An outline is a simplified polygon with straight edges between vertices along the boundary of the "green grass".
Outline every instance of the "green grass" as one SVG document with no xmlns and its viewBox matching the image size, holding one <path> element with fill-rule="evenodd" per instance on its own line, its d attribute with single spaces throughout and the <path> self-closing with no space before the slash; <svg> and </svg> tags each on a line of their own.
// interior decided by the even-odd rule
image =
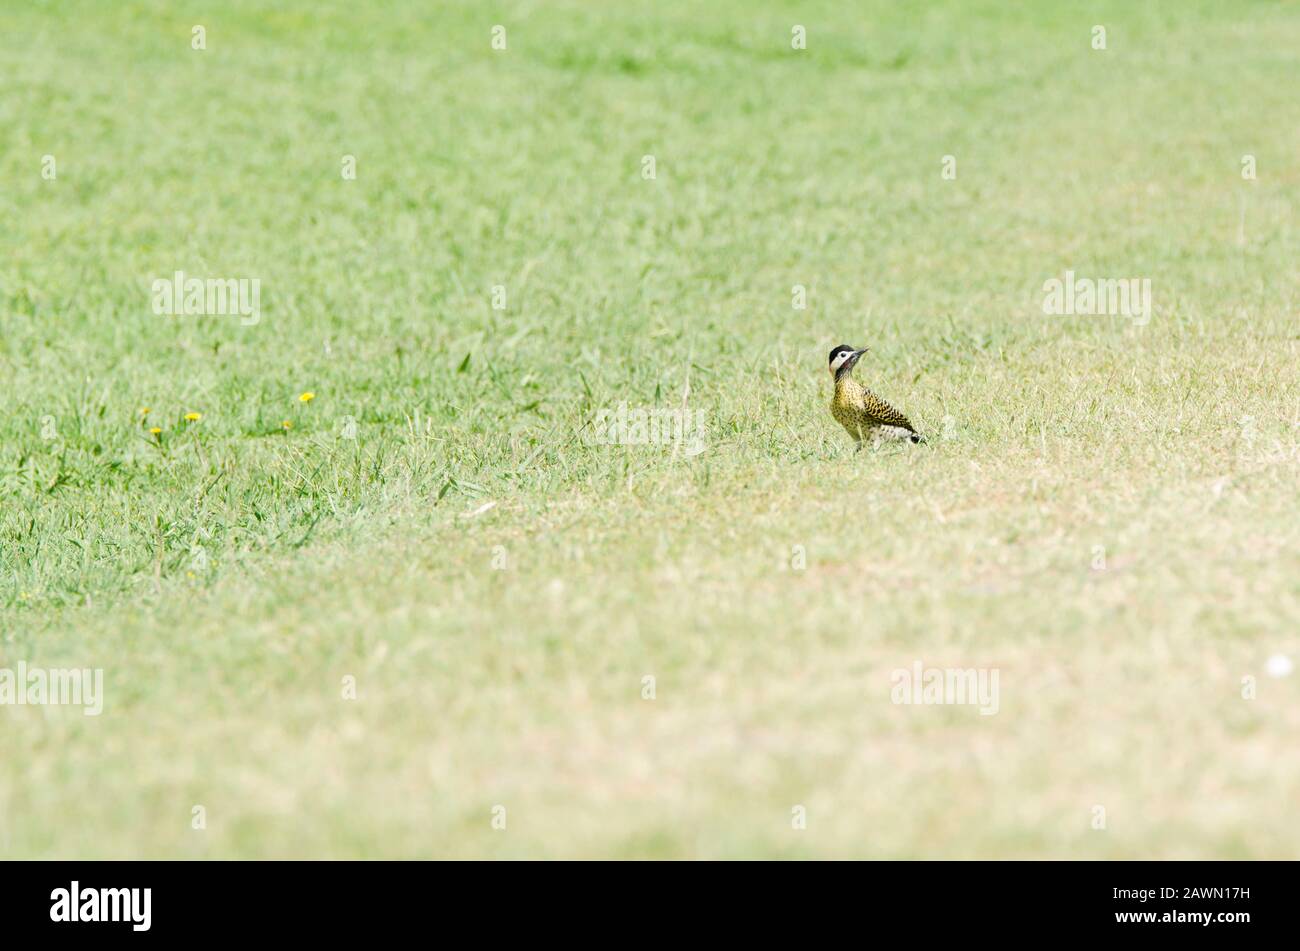
<svg viewBox="0 0 1300 951">
<path fill-rule="evenodd" d="M 0 663 L 104 668 L 105 711 L 0 706 L 0 855 L 7 857 L 1295 857 L 1300 851 L 1299 680 L 1264 675 L 1267 656 L 1300 652 L 1300 319 L 1297 216 L 1300 10 L 1281 2 L 870 5 L 725 3 L 339 4 L 10 3 L 0 19 Z M 931 435 L 929 444 L 854 453 L 827 411 L 826 352 L 840 342 L 874 347 L 856 371 Z M 624 403 L 704 412 L 706 451 L 596 445 L 584 435 L 595 412 Z M 154 315 L 149 284 L 174 272 L 261 280 L 261 321 Z M 914 663 L 999 670 L 1001 711 L 891 704 L 890 671 Z M 1065 273 L 1152 280 L 1153 319 L 1043 315 L 1042 284 Z M 808 50 L 790 49 L 792 25 L 807 26 Z M 506 25 L 508 49 L 491 50 L 492 25 Z M 1092 25 L 1107 26 L 1107 50 L 1090 48 Z M 206 26 L 207 50 L 190 49 L 193 24 Z"/>
</svg>

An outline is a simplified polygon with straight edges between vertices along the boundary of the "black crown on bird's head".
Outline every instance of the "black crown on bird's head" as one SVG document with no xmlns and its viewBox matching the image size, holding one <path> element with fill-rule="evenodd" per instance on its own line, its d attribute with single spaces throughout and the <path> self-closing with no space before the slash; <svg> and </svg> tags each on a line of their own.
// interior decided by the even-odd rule
<svg viewBox="0 0 1300 951">
<path fill-rule="evenodd" d="M 830 351 L 829 359 L 831 363 L 834 363 L 838 355 L 846 351 L 852 351 L 854 348 L 848 345 L 841 344 Z"/>
<path fill-rule="evenodd" d="M 869 348 L 856 349 L 848 345 L 843 344 L 834 348 L 829 354 L 829 370 L 833 375 L 838 376 L 851 370 L 858 360 Z"/>
</svg>

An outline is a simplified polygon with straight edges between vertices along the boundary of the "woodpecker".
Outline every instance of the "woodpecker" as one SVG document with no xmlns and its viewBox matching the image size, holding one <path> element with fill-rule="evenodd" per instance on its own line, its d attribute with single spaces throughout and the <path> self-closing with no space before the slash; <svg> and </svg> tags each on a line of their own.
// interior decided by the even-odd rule
<svg viewBox="0 0 1300 951">
<path fill-rule="evenodd" d="M 830 407 L 832 415 L 856 441 L 859 451 L 865 439 L 883 436 L 905 436 L 913 444 L 925 440 L 905 415 L 853 379 L 851 373 L 857 362 L 870 348 L 855 349 L 847 345 L 839 345 L 830 352 L 829 369 L 834 381 L 834 392 Z"/>
</svg>

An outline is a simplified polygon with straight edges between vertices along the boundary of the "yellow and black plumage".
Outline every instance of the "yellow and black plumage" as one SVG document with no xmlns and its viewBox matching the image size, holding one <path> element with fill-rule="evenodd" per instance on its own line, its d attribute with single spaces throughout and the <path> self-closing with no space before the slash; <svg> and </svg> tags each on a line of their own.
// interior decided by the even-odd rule
<svg viewBox="0 0 1300 951">
<path fill-rule="evenodd" d="M 915 428 L 905 415 L 853 379 L 851 373 L 858 360 L 869 348 L 855 349 L 847 345 L 840 345 L 831 351 L 829 368 L 834 380 L 834 392 L 830 406 L 832 415 L 856 441 L 860 450 L 865 440 L 892 434 L 904 436 L 914 443 L 921 442 L 924 438 Z"/>
</svg>

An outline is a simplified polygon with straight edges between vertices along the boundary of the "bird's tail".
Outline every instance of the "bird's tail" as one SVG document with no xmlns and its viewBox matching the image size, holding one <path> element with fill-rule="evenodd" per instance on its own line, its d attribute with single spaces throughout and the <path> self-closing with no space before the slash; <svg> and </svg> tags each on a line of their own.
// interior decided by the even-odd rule
<svg viewBox="0 0 1300 951">
<path fill-rule="evenodd" d="M 927 442 L 926 437 L 922 434 L 913 430 L 908 437 L 911 443 L 915 444 Z"/>
</svg>

